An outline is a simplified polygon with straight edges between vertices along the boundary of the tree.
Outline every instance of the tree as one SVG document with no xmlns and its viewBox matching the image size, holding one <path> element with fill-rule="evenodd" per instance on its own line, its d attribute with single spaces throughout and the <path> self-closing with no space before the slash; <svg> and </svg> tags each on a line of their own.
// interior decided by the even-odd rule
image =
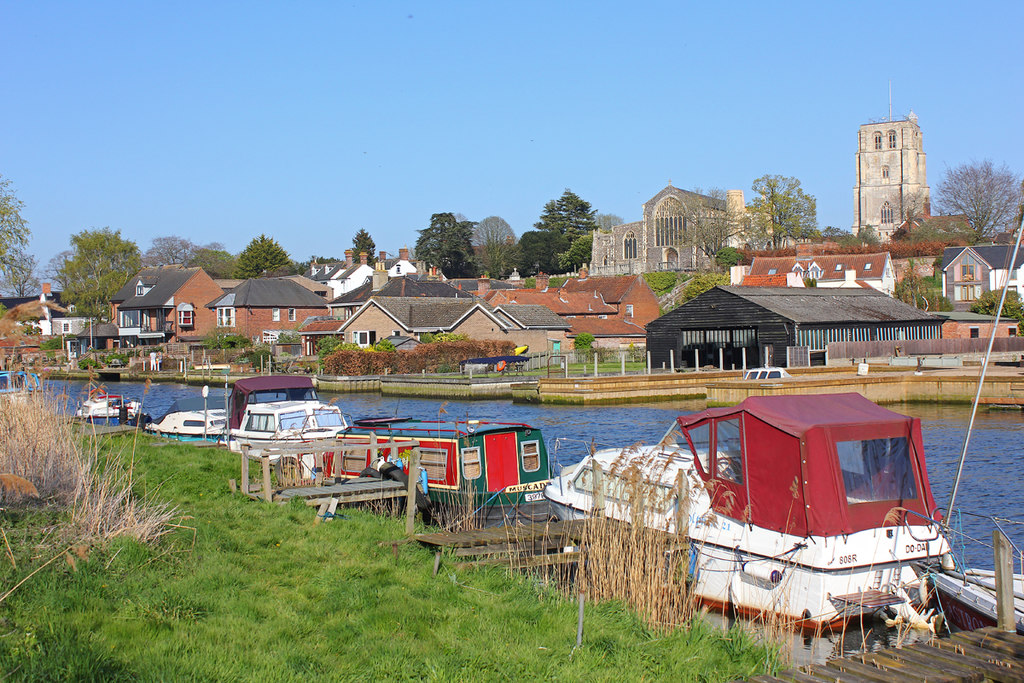
<svg viewBox="0 0 1024 683">
<path fill-rule="evenodd" d="M 535 229 L 542 231 L 551 231 L 566 237 L 569 244 L 578 237 L 591 232 L 598 228 L 595 218 L 595 212 L 589 203 L 583 200 L 567 188 L 559 199 L 547 202 L 539 221 L 534 224 Z"/>
<path fill-rule="evenodd" d="M 729 284 L 729 276 L 725 274 L 704 273 L 693 276 L 687 283 L 683 291 L 679 304 L 688 301 L 718 286 L 724 286 Z"/>
<path fill-rule="evenodd" d="M 40 282 L 36 275 L 37 261 L 35 257 L 25 252 L 23 247 L 19 246 L 14 248 L 9 252 L 12 262 L 1 280 L 3 290 L 13 296 L 23 297 L 39 293 Z"/>
<path fill-rule="evenodd" d="M 943 179 L 937 187 L 936 205 L 941 213 L 953 215 L 963 215 L 971 225 L 973 232 L 973 242 L 981 242 L 994 236 L 999 231 L 1018 227 L 1011 224 L 1021 200 L 1021 177 L 1013 173 L 1005 164 L 997 168 L 990 160 L 960 165 L 946 171 Z"/>
<path fill-rule="evenodd" d="M 142 258 L 143 265 L 152 267 L 175 264 L 189 266 L 199 247 L 188 239 L 175 236 L 153 238 L 151 247 L 145 253 Z"/>
<path fill-rule="evenodd" d="M 590 263 L 592 258 L 593 233 L 589 233 L 580 236 L 573 240 L 568 249 L 562 252 L 558 256 L 558 262 L 562 269 L 567 271 L 579 269 L 584 263 Z"/>
<path fill-rule="evenodd" d="M 982 294 L 970 307 L 971 312 L 987 315 L 994 316 L 1002 293 L 1002 290 L 990 290 Z M 1020 321 L 1024 319 L 1024 306 L 1019 295 L 1016 291 L 1008 290 L 1002 309 L 1001 317 Z"/>
<path fill-rule="evenodd" d="M 714 261 L 717 254 L 728 245 L 732 238 L 740 233 L 743 227 L 743 217 L 728 210 L 725 191 L 714 187 L 705 193 L 698 188 L 691 193 L 685 194 L 681 203 L 685 224 L 684 242 L 696 248 L 706 259 Z"/>
<path fill-rule="evenodd" d="M 60 267 L 60 276 L 65 284 L 62 299 L 67 304 L 74 304 L 81 315 L 107 320 L 110 299 L 141 266 L 141 257 L 137 244 L 121 237 L 120 230 L 113 231 L 108 227 L 97 230 L 85 230 L 71 237 L 72 255 Z"/>
<path fill-rule="evenodd" d="M 613 227 L 625 223 L 624 219 L 617 215 L 611 214 L 598 213 L 594 215 L 594 220 L 598 227 L 602 232 L 610 232 Z"/>
<path fill-rule="evenodd" d="M 896 283 L 893 296 L 897 299 L 923 310 L 932 312 L 953 310 L 953 304 L 939 292 L 929 286 L 916 272 L 913 266 L 913 260 L 911 260 L 911 267 L 902 279 Z"/>
<path fill-rule="evenodd" d="M 427 263 L 440 269 L 445 276 L 451 278 L 476 276 L 476 265 L 473 258 L 472 238 L 474 223 L 466 220 L 460 220 L 451 212 L 432 214 L 430 221 L 430 226 L 419 231 L 420 235 L 415 246 L 417 257 Z"/>
<path fill-rule="evenodd" d="M 477 249 L 479 254 L 483 270 L 492 277 L 500 278 L 509 274 L 515 265 L 518 254 L 518 247 L 515 233 L 509 224 L 502 218 L 498 216 L 489 216 L 476 223 L 473 233 L 472 242 Z"/>
<path fill-rule="evenodd" d="M 559 269 L 558 255 L 570 247 L 564 236 L 554 231 L 527 231 L 520 237 L 519 246 L 519 269 L 522 276 L 535 275 L 541 272 L 551 274 Z"/>
<path fill-rule="evenodd" d="M 290 268 L 291 260 L 288 254 L 273 238 L 262 234 L 253 239 L 239 255 L 235 273 L 236 277 L 244 279 L 261 277 L 265 274 L 270 275 L 279 270 Z"/>
<path fill-rule="evenodd" d="M 374 241 L 370 234 L 365 229 L 361 229 L 353 236 L 353 246 L 356 259 L 360 258 L 360 254 L 365 252 L 367 255 L 367 263 L 372 266 L 376 262 L 375 252 L 376 246 Z"/>
<path fill-rule="evenodd" d="M 595 338 L 591 333 L 581 332 L 575 337 L 573 346 L 575 350 L 590 350 L 595 342 Z"/>
<path fill-rule="evenodd" d="M 10 188 L 12 182 L 0 175 L 0 273 L 6 274 L 15 262 L 13 249 L 26 246 L 29 233 L 26 222 L 22 217 L 20 212 L 24 205 L 16 196 Z"/>
<path fill-rule="evenodd" d="M 63 267 L 66 261 L 73 257 L 74 253 L 70 250 L 63 250 L 50 259 L 42 275 L 56 285 L 55 290 L 60 291 L 66 290 L 68 284 L 63 273 Z"/>
<path fill-rule="evenodd" d="M 817 236 L 816 199 L 802 190 L 799 179 L 774 175 L 765 175 L 754 181 L 752 188 L 755 197 L 748 207 L 753 228 L 762 243 L 774 248 L 781 248 L 791 241 L 796 241 Z"/>
<path fill-rule="evenodd" d="M 226 251 L 221 243 L 212 243 L 203 247 L 199 247 L 193 255 L 190 262 L 190 266 L 201 268 L 209 274 L 211 278 L 220 279 L 231 278 L 237 269 L 237 257 Z"/>
</svg>

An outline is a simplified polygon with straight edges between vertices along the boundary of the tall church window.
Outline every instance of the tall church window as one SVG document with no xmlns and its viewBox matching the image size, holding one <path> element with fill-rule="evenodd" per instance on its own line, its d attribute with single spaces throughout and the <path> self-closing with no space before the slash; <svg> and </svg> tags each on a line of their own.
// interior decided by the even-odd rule
<svg viewBox="0 0 1024 683">
<path fill-rule="evenodd" d="M 625 235 L 623 243 L 623 258 L 628 259 L 637 259 L 637 240 L 634 232 L 630 231 Z"/>
<path fill-rule="evenodd" d="M 882 207 L 881 210 L 880 222 L 883 224 L 889 224 L 893 223 L 893 211 L 891 206 L 889 202 L 885 202 Z"/>
<path fill-rule="evenodd" d="M 889 131 L 888 134 L 889 148 L 893 149 L 897 148 L 897 135 L 895 131 Z"/>
<path fill-rule="evenodd" d="M 890 171 L 888 166 L 883 166 L 881 170 L 881 174 L 883 179 L 885 180 L 889 179 L 889 175 Z"/>
<path fill-rule="evenodd" d="M 654 214 L 655 246 L 673 246 L 681 243 L 685 226 L 685 219 L 683 215 L 683 207 L 677 200 L 670 198 L 658 206 Z"/>
<path fill-rule="evenodd" d="M 883 146 L 882 142 L 883 140 L 881 132 L 876 132 L 874 135 L 874 146 L 877 151 L 883 149 Z"/>
</svg>

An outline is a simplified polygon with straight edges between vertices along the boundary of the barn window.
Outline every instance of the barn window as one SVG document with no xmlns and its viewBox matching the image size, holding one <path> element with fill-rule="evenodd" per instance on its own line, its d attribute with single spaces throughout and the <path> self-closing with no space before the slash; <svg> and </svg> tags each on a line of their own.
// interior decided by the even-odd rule
<svg viewBox="0 0 1024 683">
<path fill-rule="evenodd" d="M 534 472 L 540 470 L 540 464 L 539 441 L 535 440 L 521 443 L 521 460 L 523 472 Z"/>
<path fill-rule="evenodd" d="M 480 452 L 480 447 L 462 449 L 461 453 L 463 464 L 463 476 L 467 479 L 478 479 L 481 473 Z"/>
<path fill-rule="evenodd" d="M 623 243 L 623 258 L 628 259 L 637 259 L 637 240 L 634 232 L 630 231 L 625 236 Z"/>
<path fill-rule="evenodd" d="M 421 464 L 427 473 L 428 479 L 444 481 L 447 477 L 447 450 L 442 448 L 421 448 Z"/>
</svg>

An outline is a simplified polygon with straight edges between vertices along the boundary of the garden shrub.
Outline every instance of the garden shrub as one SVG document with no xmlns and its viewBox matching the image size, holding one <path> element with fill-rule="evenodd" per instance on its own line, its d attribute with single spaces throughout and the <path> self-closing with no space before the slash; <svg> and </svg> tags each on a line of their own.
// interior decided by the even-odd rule
<svg viewBox="0 0 1024 683">
<path fill-rule="evenodd" d="M 460 341 L 424 343 L 409 351 L 372 351 L 368 353 L 362 350 L 339 348 L 323 357 L 323 370 L 325 374 L 353 376 L 391 374 L 408 374 L 424 372 L 451 372 L 460 370 L 460 362 L 472 358 L 511 355 L 516 345 L 510 341 L 476 340 Z"/>
</svg>

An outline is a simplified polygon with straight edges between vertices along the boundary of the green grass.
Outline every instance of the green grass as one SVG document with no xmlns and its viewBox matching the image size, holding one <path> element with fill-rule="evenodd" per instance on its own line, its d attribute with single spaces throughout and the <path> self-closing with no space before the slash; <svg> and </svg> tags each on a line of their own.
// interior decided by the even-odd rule
<svg viewBox="0 0 1024 683">
<path fill-rule="evenodd" d="M 375 679 L 480 680 L 511 679 L 607 680 L 666 678 L 689 680 L 729 680 L 762 673 L 777 656 L 738 631 L 724 633 L 700 622 L 667 636 L 653 632 L 619 603 L 587 604 L 584 646 L 574 653 L 577 606 L 534 578 L 497 569 L 455 571 L 447 557 L 438 576 L 432 576 L 433 553 L 415 544 L 400 546 L 398 558 L 377 543 L 401 537 L 405 520 L 345 509 L 346 518 L 313 527 L 314 510 L 296 502 L 283 507 L 250 501 L 228 492 L 227 479 L 238 476 L 237 455 L 180 444 L 164 445 L 141 436 L 136 456 L 136 491 L 180 506 L 181 527 L 151 547 L 124 538 L 90 548 L 87 559 L 59 559 L 32 577 L 0 605 L 0 669 L 16 680 L 371 680 Z M 3 525 L 18 564 L 16 570 L 2 550 L 0 576 L 5 591 L 63 548 L 48 531 L 62 515 L 50 509 L 4 512 Z M 131 438 L 110 440 L 111 449 L 130 455 Z"/>
</svg>

